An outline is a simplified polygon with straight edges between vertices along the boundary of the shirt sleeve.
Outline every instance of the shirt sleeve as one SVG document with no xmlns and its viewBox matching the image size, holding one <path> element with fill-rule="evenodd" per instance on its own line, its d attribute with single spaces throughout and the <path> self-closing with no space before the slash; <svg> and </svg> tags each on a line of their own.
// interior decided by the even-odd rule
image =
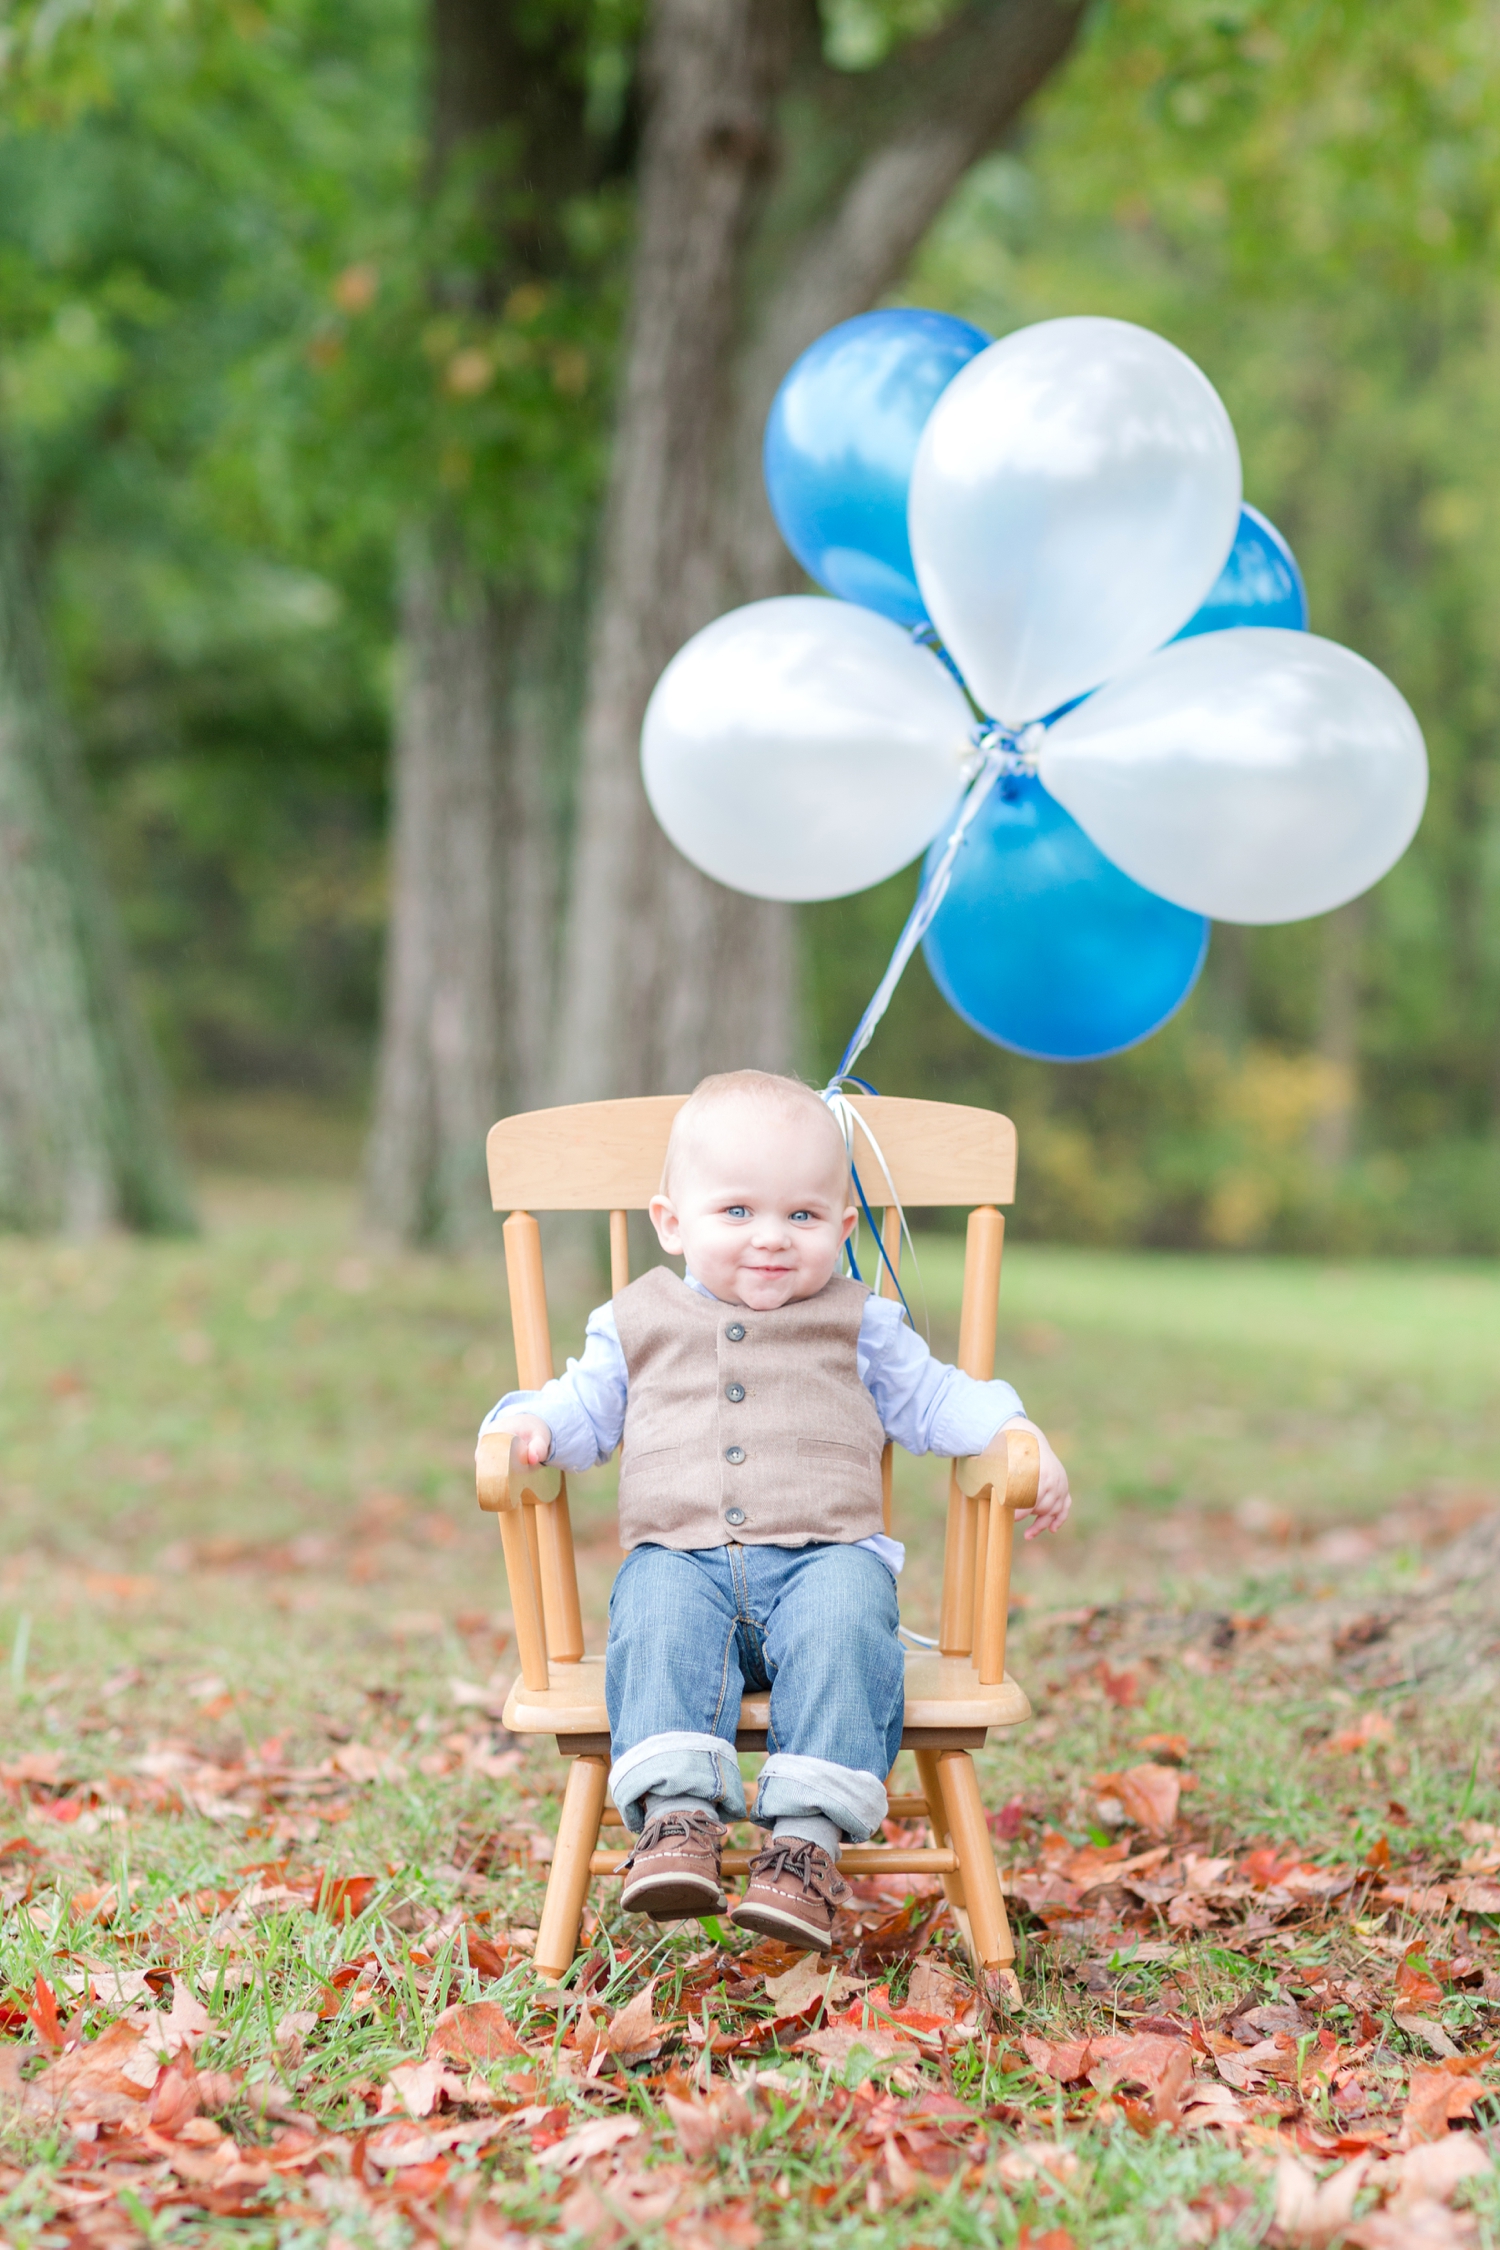
<svg viewBox="0 0 1500 2250">
<path fill-rule="evenodd" d="M 485 1417 L 480 1434 L 492 1429 L 508 1410 L 521 1409 L 537 1415 L 551 1429 L 553 1441 L 547 1463 L 565 1471 L 578 1472 L 605 1464 L 619 1443 L 623 1430 L 628 1384 L 627 1371 L 611 1304 L 604 1304 L 589 1315 L 584 1350 L 580 1358 L 568 1360 L 566 1372 L 535 1391 L 516 1391 L 506 1394 Z"/>
<path fill-rule="evenodd" d="M 857 1347 L 858 1369 L 888 1435 L 913 1454 L 969 1455 L 980 1453 L 1003 1423 L 1024 1415 L 1022 1400 L 1010 1384 L 1003 1381 L 982 1382 L 934 1358 L 926 1342 L 907 1324 L 899 1304 L 872 1295 L 867 1299 Z"/>
</svg>

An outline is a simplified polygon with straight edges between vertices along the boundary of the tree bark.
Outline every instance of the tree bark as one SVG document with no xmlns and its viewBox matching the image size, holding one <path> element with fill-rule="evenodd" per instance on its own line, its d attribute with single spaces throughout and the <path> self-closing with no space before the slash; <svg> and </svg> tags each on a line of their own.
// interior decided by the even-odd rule
<svg viewBox="0 0 1500 2250">
<path fill-rule="evenodd" d="M 191 1206 L 168 1132 L 162 1089 L 130 985 L 124 950 L 93 847 L 87 787 L 49 683 L 40 617 L 9 492 L 0 485 L 0 1226 L 88 1235 L 115 1223 L 168 1232 L 192 1227 Z"/>
<path fill-rule="evenodd" d="M 552 730 L 546 687 L 553 605 L 538 597 L 503 596 L 469 563 L 458 540 L 414 539 L 403 575 L 402 660 L 393 759 L 393 897 L 376 1110 L 368 1167 L 369 1210 L 379 1229 L 393 1239 L 461 1244 L 492 1224 L 484 1161 L 484 1135 L 499 1114 L 542 1101 L 551 985 L 556 856 L 544 777 Z"/>
<path fill-rule="evenodd" d="M 372 1230 L 393 1240 L 462 1246 L 494 1232 L 484 1169 L 484 1133 L 501 1113 L 543 1100 L 554 975 L 559 810 L 549 780 L 568 721 L 561 642 L 576 604 L 501 583 L 474 558 L 451 511 L 440 511 L 409 540 L 402 572 L 392 778 L 391 896 L 374 1119 L 366 1163 L 366 1212 Z M 460 185 L 487 253 L 480 272 L 433 278 L 437 301 L 491 309 L 520 281 L 554 275 L 567 261 L 560 213 L 596 158 L 584 135 L 583 88 L 563 29 L 528 35 L 519 10 L 488 0 L 432 0 L 431 193 L 441 194 L 464 166 Z"/>
<path fill-rule="evenodd" d="M 967 168 L 995 142 L 1072 42 L 1081 0 L 971 0 L 942 31 L 858 78 L 828 70 L 818 55 L 815 10 L 774 0 L 656 0 L 649 27 L 635 278 L 584 718 L 558 1078 L 570 1099 L 685 1087 L 705 1070 L 742 1063 L 786 1068 L 796 1046 L 793 912 L 713 885 L 678 856 L 654 824 L 638 775 L 639 730 L 654 679 L 684 640 L 727 607 L 796 587 L 801 576 L 775 531 L 760 484 L 759 438 L 774 389 L 796 355 L 826 327 L 870 306 L 889 289 Z"/>
</svg>

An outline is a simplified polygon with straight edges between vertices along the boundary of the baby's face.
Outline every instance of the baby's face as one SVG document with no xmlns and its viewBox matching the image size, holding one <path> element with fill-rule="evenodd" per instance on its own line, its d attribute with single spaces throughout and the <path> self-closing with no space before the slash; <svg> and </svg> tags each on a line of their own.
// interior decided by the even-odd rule
<svg viewBox="0 0 1500 2250">
<path fill-rule="evenodd" d="M 688 1271 L 720 1300 L 766 1311 L 816 1294 L 830 1279 L 858 1214 L 848 1203 L 848 1175 L 831 1122 L 750 1102 L 726 1104 L 705 1120 L 699 1134 L 674 1160 L 670 1194 L 659 1194 L 648 1208 L 667 1253 L 684 1256 Z"/>
</svg>

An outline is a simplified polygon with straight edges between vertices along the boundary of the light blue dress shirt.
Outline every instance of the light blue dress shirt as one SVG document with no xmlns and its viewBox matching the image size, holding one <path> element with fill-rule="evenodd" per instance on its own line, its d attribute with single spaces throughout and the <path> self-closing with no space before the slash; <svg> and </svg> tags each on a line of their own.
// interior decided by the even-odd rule
<svg viewBox="0 0 1500 2250">
<path fill-rule="evenodd" d="M 888 1436 L 913 1454 L 971 1455 L 981 1453 L 1002 1424 L 1025 1414 L 1018 1392 L 1004 1380 L 980 1381 L 937 1359 L 907 1322 L 899 1303 L 871 1295 L 865 1301 L 857 1344 L 857 1370 Z M 489 1431 L 508 1410 L 520 1409 L 536 1414 L 553 1432 L 549 1464 L 573 1473 L 604 1465 L 622 1437 L 628 1393 L 628 1372 L 610 1302 L 589 1315 L 583 1354 L 568 1361 L 566 1372 L 536 1391 L 507 1393 L 486 1416 L 480 1432 Z M 904 1564 L 904 1545 L 881 1533 L 863 1541 L 896 1575 Z M 713 1294 L 689 1274 L 684 1285 L 706 1296 Z"/>
</svg>

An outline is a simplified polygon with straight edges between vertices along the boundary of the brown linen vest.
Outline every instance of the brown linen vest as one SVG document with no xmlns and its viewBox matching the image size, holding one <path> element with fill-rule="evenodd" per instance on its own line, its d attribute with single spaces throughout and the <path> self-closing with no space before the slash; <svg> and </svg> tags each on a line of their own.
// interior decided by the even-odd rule
<svg viewBox="0 0 1500 2250">
<path fill-rule="evenodd" d="M 629 1382 L 619 1489 L 619 1537 L 626 1550 L 647 1542 L 684 1550 L 734 1543 L 798 1546 L 815 1542 L 853 1543 L 882 1532 L 882 1422 L 858 1374 L 856 1352 L 867 1287 L 836 1276 L 817 1295 L 765 1313 L 722 1302 L 689 1287 L 668 1268 L 658 1266 L 614 1296 L 612 1304 Z"/>
</svg>

